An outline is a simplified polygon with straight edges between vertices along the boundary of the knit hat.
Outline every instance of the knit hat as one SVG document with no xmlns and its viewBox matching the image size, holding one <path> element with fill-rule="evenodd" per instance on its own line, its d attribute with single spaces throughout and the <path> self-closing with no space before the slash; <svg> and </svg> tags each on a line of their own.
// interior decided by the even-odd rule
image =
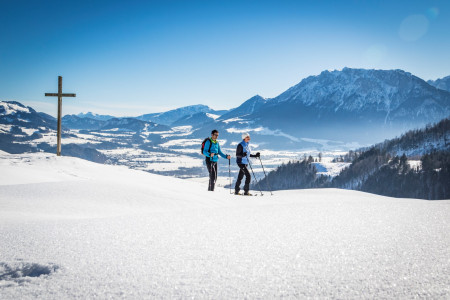
<svg viewBox="0 0 450 300">
<path fill-rule="evenodd" d="M 250 137 L 250 134 L 248 133 L 243 133 L 242 135 L 242 139 L 245 139 L 246 137 Z"/>
</svg>

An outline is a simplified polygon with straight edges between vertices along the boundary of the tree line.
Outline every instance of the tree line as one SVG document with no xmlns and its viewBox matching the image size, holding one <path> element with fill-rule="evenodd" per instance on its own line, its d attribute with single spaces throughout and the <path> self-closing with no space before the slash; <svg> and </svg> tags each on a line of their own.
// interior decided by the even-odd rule
<svg viewBox="0 0 450 300">
<path fill-rule="evenodd" d="M 422 129 L 409 131 L 399 137 L 375 145 L 369 148 L 350 151 L 345 155 L 337 158 L 334 162 L 344 161 L 352 163 L 341 171 L 339 175 L 333 178 L 317 174 L 317 170 L 314 164 L 314 159 L 310 156 L 300 161 L 291 161 L 280 166 L 259 183 L 262 188 L 267 187 L 267 179 L 274 190 L 309 188 L 340 188 L 357 190 L 394 197 L 403 197 L 427 199 L 450 199 L 450 147 L 449 143 L 450 129 L 450 120 L 447 118 L 434 125 L 428 125 Z M 412 167 L 406 153 L 410 153 L 420 159 L 420 167 Z"/>
</svg>

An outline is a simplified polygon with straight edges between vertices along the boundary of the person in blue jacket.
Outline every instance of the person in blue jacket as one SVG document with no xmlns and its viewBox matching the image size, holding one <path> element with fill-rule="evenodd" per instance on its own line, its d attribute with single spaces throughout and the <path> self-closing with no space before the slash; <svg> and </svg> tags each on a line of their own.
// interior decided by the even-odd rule
<svg viewBox="0 0 450 300">
<path fill-rule="evenodd" d="M 258 151 L 255 155 L 251 154 L 251 149 L 249 145 L 250 137 L 249 133 L 243 133 L 242 136 L 242 142 L 238 144 L 236 151 L 236 161 L 238 165 L 240 170 L 238 176 L 235 186 L 235 194 L 240 196 L 240 188 L 241 182 L 245 174 L 244 195 L 251 195 L 249 192 L 251 179 L 250 174 L 247 168 L 248 163 L 250 157 L 260 157 L 260 153 Z"/>
<path fill-rule="evenodd" d="M 203 155 L 205 155 L 206 164 L 209 174 L 209 180 L 208 191 L 214 191 L 215 183 L 217 179 L 218 167 L 217 163 L 219 158 L 219 155 L 226 159 L 230 159 L 231 157 L 230 155 L 226 155 L 221 151 L 219 143 L 217 140 L 219 133 L 216 129 L 211 132 L 211 138 L 207 140 L 204 145 Z"/>
</svg>

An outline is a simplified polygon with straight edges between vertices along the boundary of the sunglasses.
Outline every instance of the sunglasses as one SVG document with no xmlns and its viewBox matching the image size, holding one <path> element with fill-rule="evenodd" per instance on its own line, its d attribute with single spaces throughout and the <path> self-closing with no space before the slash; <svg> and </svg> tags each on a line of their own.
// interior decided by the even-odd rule
<svg viewBox="0 0 450 300">
<path fill-rule="evenodd" d="M 213 134 L 213 136 L 219 136 L 219 134 Z"/>
</svg>

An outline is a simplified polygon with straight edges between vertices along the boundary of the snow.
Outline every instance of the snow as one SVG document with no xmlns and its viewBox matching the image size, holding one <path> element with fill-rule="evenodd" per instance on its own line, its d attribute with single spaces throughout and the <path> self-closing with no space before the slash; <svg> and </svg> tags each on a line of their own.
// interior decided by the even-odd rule
<svg viewBox="0 0 450 300">
<path fill-rule="evenodd" d="M 262 197 L 239 197 L 228 194 L 230 190 L 219 188 L 213 193 L 207 192 L 205 183 L 160 176 L 122 167 L 96 164 L 75 158 L 40 153 L 16 155 L 0 153 L 0 294 L 2 299 L 145 298 L 333 298 L 450 298 L 450 222 L 449 200 L 435 201 L 390 198 L 360 192 L 334 189 L 281 191 Z"/>
<path fill-rule="evenodd" d="M 113 128 L 111 129 L 103 129 L 103 131 L 108 131 L 115 132 L 119 131 L 119 128 Z"/>
<path fill-rule="evenodd" d="M 223 120 L 221 121 L 227 124 L 231 122 L 244 121 L 242 118 L 236 117 L 235 118 L 231 118 L 226 120 Z"/>
<path fill-rule="evenodd" d="M 37 131 L 39 131 L 34 128 L 32 128 L 18 127 L 29 136 L 30 136 Z"/>
<path fill-rule="evenodd" d="M 180 126 L 172 127 L 172 130 L 182 132 L 190 132 L 192 130 L 193 126 L 189 125 L 184 125 L 186 126 Z"/>
<path fill-rule="evenodd" d="M 348 143 L 340 141 L 334 140 L 319 139 L 307 138 L 299 138 L 302 140 L 308 142 L 319 144 L 324 148 L 322 149 L 334 149 L 334 151 L 340 151 L 336 149 L 358 149 L 364 146 L 369 146 L 367 145 L 362 145 L 357 142 L 350 142 Z"/>
<path fill-rule="evenodd" d="M 12 125 L 10 125 L 0 124 L 0 133 L 9 133 L 12 127 Z"/>
<path fill-rule="evenodd" d="M 236 133 L 253 132 L 257 132 L 262 131 L 263 128 L 262 127 L 251 129 L 253 128 L 244 128 L 242 129 L 231 127 L 232 128 L 228 128 L 225 130 L 229 133 Z"/>
<path fill-rule="evenodd" d="M 198 168 L 203 166 L 203 159 L 198 158 L 194 158 L 189 156 L 177 154 L 159 153 L 152 153 L 153 155 L 147 158 L 142 158 L 141 161 L 145 163 L 145 166 L 139 168 L 140 170 L 155 171 L 175 171 L 181 168 Z M 199 152 L 201 150 L 196 150 Z"/>
<path fill-rule="evenodd" d="M 29 108 L 20 106 L 16 104 L 12 103 L 8 103 L 3 101 L 0 101 L 0 107 L 2 107 L 4 111 L 5 112 L 0 113 L 0 115 L 7 115 L 16 114 L 17 112 L 30 113 L 30 112 Z"/>
<path fill-rule="evenodd" d="M 191 134 L 192 132 L 192 127 L 191 125 L 187 125 L 185 126 L 180 126 L 172 127 L 172 131 L 168 131 L 167 133 L 169 134 L 161 134 L 165 132 L 160 132 L 162 138 L 174 137 L 187 136 Z"/>
<path fill-rule="evenodd" d="M 421 169 L 422 167 L 422 162 L 419 160 L 408 160 L 407 162 L 410 168 L 415 169 Z"/>
<path fill-rule="evenodd" d="M 335 163 L 331 162 L 317 162 L 313 164 L 316 166 L 319 176 L 320 175 L 324 175 L 334 177 L 338 175 L 345 168 L 351 165 L 351 163 L 339 162 Z"/>
<path fill-rule="evenodd" d="M 215 120 L 216 119 L 220 117 L 220 115 L 213 114 L 209 113 L 206 113 L 206 116 Z"/>
<path fill-rule="evenodd" d="M 290 135 L 289 135 L 285 133 L 280 130 L 272 130 L 263 127 L 261 131 L 260 130 L 260 134 L 263 134 L 277 136 L 282 136 L 287 138 L 295 142 L 299 142 L 299 139 Z"/>
<path fill-rule="evenodd" d="M 94 135 L 82 134 L 76 133 L 76 137 L 71 136 L 69 137 L 64 137 L 62 143 L 65 144 L 85 144 L 89 143 L 94 144 L 98 144 L 104 141 L 108 141 L 113 139 L 107 138 L 99 138 Z M 18 143 L 28 144 L 36 146 L 40 143 L 46 143 L 52 146 L 55 146 L 57 142 L 56 131 L 50 130 L 51 132 L 42 134 L 42 137 L 37 139 L 31 140 L 33 141 L 20 142 Z M 69 130 L 68 133 L 72 133 Z M 29 132 L 26 133 L 29 134 Z"/>
<path fill-rule="evenodd" d="M 265 135 L 282 136 L 299 143 L 299 139 L 290 135 L 284 133 L 280 130 L 272 130 L 264 127 L 250 128 L 239 129 L 237 128 L 232 127 L 226 129 L 227 132 L 232 133 L 257 132 L 260 134 Z"/>
<path fill-rule="evenodd" d="M 147 154 L 147 152 L 143 150 L 139 149 L 131 148 L 115 148 L 117 149 L 113 149 L 107 150 L 99 149 L 98 151 L 106 155 L 127 155 L 125 154 L 134 155 L 140 155 Z"/>
<path fill-rule="evenodd" d="M 160 145 L 161 147 L 165 147 L 165 148 L 169 147 L 178 146 L 185 146 L 183 147 L 190 146 L 200 145 L 202 144 L 202 140 L 200 139 L 177 139 L 175 140 L 171 140 Z"/>
</svg>

